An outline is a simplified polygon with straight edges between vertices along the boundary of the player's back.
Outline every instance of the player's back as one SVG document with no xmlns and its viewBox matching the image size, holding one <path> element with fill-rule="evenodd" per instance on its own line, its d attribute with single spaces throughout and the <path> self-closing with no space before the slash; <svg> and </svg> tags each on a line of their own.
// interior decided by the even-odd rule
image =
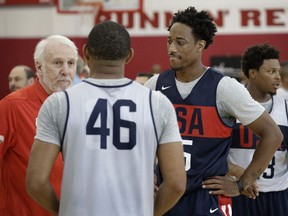
<svg viewBox="0 0 288 216">
<path fill-rule="evenodd" d="M 101 86 L 97 85 L 89 80 L 67 90 L 68 106 L 69 111 L 66 131 L 63 146 L 63 155 L 65 164 L 61 198 L 60 215 L 77 215 L 122 216 L 153 215 L 153 172 L 157 141 L 151 108 L 151 91 L 137 83 L 127 80 L 123 85 L 123 79 L 117 84 Z"/>
</svg>

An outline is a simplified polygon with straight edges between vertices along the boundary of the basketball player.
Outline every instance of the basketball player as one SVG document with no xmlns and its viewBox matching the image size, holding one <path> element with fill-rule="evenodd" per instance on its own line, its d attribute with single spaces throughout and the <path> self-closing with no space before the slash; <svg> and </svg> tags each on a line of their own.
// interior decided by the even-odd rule
<svg viewBox="0 0 288 216">
<path fill-rule="evenodd" d="M 254 200 L 248 198 L 242 195 L 238 197 L 233 198 L 233 216 L 254 215 L 269 216 L 273 215 L 282 216 L 286 216 L 288 211 L 288 156 L 287 152 L 288 140 L 288 127 L 287 102 L 279 96 L 274 94 L 280 85 L 280 75 L 279 52 L 273 47 L 267 44 L 250 46 L 244 53 L 242 59 L 242 68 L 244 73 L 247 78 L 247 88 L 253 98 L 262 105 L 278 125 L 284 135 L 284 139 L 274 155 L 268 166 L 260 177 L 256 182 L 260 192 L 258 197 Z M 249 165 L 259 141 L 259 137 L 251 132 L 252 131 L 238 122 L 233 129 L 232 143 L 228 157 L 229 161 L 245 168 Z M 231 174 L 237 177 L 241 176 L 242 172 L 238 173 L 233 170 Z"/>
<path fill-rule="evenodd" d="M 37 45 L 34 52 L 34 59 L 37 77 L 33 84 L 24 88 L 18 90 L 8 95 L 0 101 L 0 216 L 51 216 L 51 213 L 42 208 L 27 194 L 25 187 L 25 178 L 30 150 L 35 136 L 37 119 L 38 113 L 41 106 L 48 96 L 54 92 L 63 90 L 71 85 L 76 71 L 76 64 L 78 53 L 77 48 L 71 40 L 63 36 L 54 35 L 41 40 Z M 56 192 L 59 196 L 63 170 L 63 165 L 62 158 L 60 157 L 56 160 L 51 177 L 51 182 Z"/>
<path fill-rule="evenodd" d="M 90 78 L 72 87 L 67 91 L 55 94 L 48 99 L 41 108 L 38 120 L 36 138 L 32 148 L 27 175 L 27 189 L 31 196 L 41 205 L 54 214 L 62 216 L 82 216 L 86 215 L 113 216 L 134 216 L 138 215 L 153 216 L 161 216 L 176 203 L 185 190 L 186 180 L 184 164 L 183 148 L 174 110 L 170 101 L 161 93 L 152 91 L 138 83 L 124 77 L 124 68 L 133 56 L 133 50 L 130 46 L 130 36 L 126 29 L 121 25 L 111 21 L 105 21 L 95 26 L 91 31 L 88 37 L 88 41 L 84 48 L 84 55 L 90 69 Z M 64 160 L 64 172 L 60 204 L 49 181 L 49 177 L 53 163 L 61 150 Z M 163 173 L 163 183 L 159 188 L 154 202 L 154 166 L 156 154 Z"/>
<path fill-rule="evenodd" d="M 212 18 L 204 11 L 198 11 L 193 7 L 188 7 L 187 9 L 174 14 L 168 29 L 169 33 L 167 46 L 171 69 L 162 72 L 159 76 L 155 75 L 147 81 L 146 86 L 160 91 L 168 97 L 173 104 L 178 118 L 178 122 L 183 141 L 186 163 L 187 183 L 186 192 L 175 206 L 165 215 L 174 216 L 222 215 L 231 215 L 231 197 L 237 196 L 252 184 L 265 169 L 283 138 L 280 130 L 272 119 L 262 106 L 253 100 L 244 86 L 234 79 L 224 76 L 213 69 L 203 65 L 201 59 L 203 50 L 209 47 L 217 30 Z M 232 127 L 236 118 L 246 125 L 261 137 L 258 148 L 250 165 L 237 182 L 225 176 L 228 170 L 227 163 L 227 157 L 230 144 Z M 162 182 L 161 174 L 158 181 Z M 216 187 L 217 189 L 209 190 Z"/>
</svg>

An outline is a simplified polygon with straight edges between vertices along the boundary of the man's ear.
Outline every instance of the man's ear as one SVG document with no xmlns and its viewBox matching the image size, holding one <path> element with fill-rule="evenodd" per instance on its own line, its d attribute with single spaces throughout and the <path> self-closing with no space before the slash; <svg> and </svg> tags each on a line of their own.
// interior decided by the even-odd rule
<svg viewBox="0 0 288 216">
<path fill-rule="evenodd" d="M 28 80 L 28 85 L 30 85 L 34 83 L 35 78 L 34 77 L 30 77 Z"/>
<path fill-rule="evenodd" d="M 255 72 L 256 74 L 256 70 L 254 69 L 250 69 L 248 70 L 249 76 L 250 78 L 255 79 L 256 77 Z"/>
<path fill-rule="evenodd" d="M 206 45 L 206 41 L 204 40 L 199 40 L 197 46 L 198 50 L 202 52 L 204 49 Z"/>
<path fill-rule="evenodd" d="M 84 44 L 82 48 L 83 56 L 85 64 L 89 67 L 90 67 L 89 63 L 90 57 L 90 55 L 87 44 Z"/>
<path fill-rule="evenodd" d="M 43 75 L 42 64 L 40 62 L 36 61 L 35 63 L 36 73 L 38 75 Z"/>
<path fill-rule="evenodd" d="M 89 59 L 89 53 L 88 49 L 87 44 L 84 44 L 82 48 L 83 56 L 83 57 L 86 63 Z"/>
<path fill-rule="evenodd" d="M 126 65 L 127 64 L 131 61 L 134 56 L 134 49 L 132 48 L 130 48 L 130 51 L 127 57 L 125 63 L 126 61 Z"/>
</svg>

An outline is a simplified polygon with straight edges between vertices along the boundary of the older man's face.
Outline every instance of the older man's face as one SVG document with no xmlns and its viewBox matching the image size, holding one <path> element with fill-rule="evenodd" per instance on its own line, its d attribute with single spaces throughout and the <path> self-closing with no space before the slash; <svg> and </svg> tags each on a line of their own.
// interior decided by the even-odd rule
<svg viewBox="0 0 288 216">
<path fill-rule="evenodd" d="M 48 89 L 50 94 L 54 92 L 60 91 L 65 89 L 72 85 L 72 82 L 76 72 L 77 56 L 74 51 L 71 47 L 65 44 L 61 43 L 55 43 L 47 48 L 45 57 L 41 67 L 41 72 L 38 71 L 39 80 L 42 79 L 44 83 Z"/>
</svg>

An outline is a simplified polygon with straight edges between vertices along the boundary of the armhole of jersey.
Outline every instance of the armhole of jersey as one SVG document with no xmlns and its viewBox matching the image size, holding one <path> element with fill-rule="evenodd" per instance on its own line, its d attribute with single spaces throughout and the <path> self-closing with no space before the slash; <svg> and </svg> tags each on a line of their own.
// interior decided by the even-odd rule
<svg viewBox="0 0 288 216">
<path fill-rule="evenodd" d="M 288 124 L 288 115 L 287 104 L 287 100 L 285 99 L 284 98 L 285 104 L 286 116 L 287 122 Z"/>
<path fill-rule="evenodd" d="M 65 121 L 65 123 L 63 131 L 63 135 L 61 141 L 60 151 L 62 152 L 64 139 L 65 137 L 67 126 L 68 119 L 69 115 L 70 108 L 69 101 L 69 97 L 67 92 L 65 90 L 64 92 L 66 97 L 67 105 L 67 113 Z"/>
<path fill-rule="evenodd" d="M 288 114 L 287 101 L 288 100 L 284 99 L 285 105 L 286 117 L 287 123 L 288 125 Z M 287 151 L 288 149 L 288 143 L 286 144 L 285 140 L 285 136 L 283 133 L 284 139 L 283 141 L 284 145 L 285 146 L 286 146 Z"/>
<path fill-rule="evenodd" d="M 149 98 L 150 110 L 153 123 L 155 133 L 157 142 L 157 145 L 159 145 L 159 141 L 156 127 L 155 120 L 153 113 L 152 104 L 152 90 L 150 90 L 149 94 Z"/>
</svg>

